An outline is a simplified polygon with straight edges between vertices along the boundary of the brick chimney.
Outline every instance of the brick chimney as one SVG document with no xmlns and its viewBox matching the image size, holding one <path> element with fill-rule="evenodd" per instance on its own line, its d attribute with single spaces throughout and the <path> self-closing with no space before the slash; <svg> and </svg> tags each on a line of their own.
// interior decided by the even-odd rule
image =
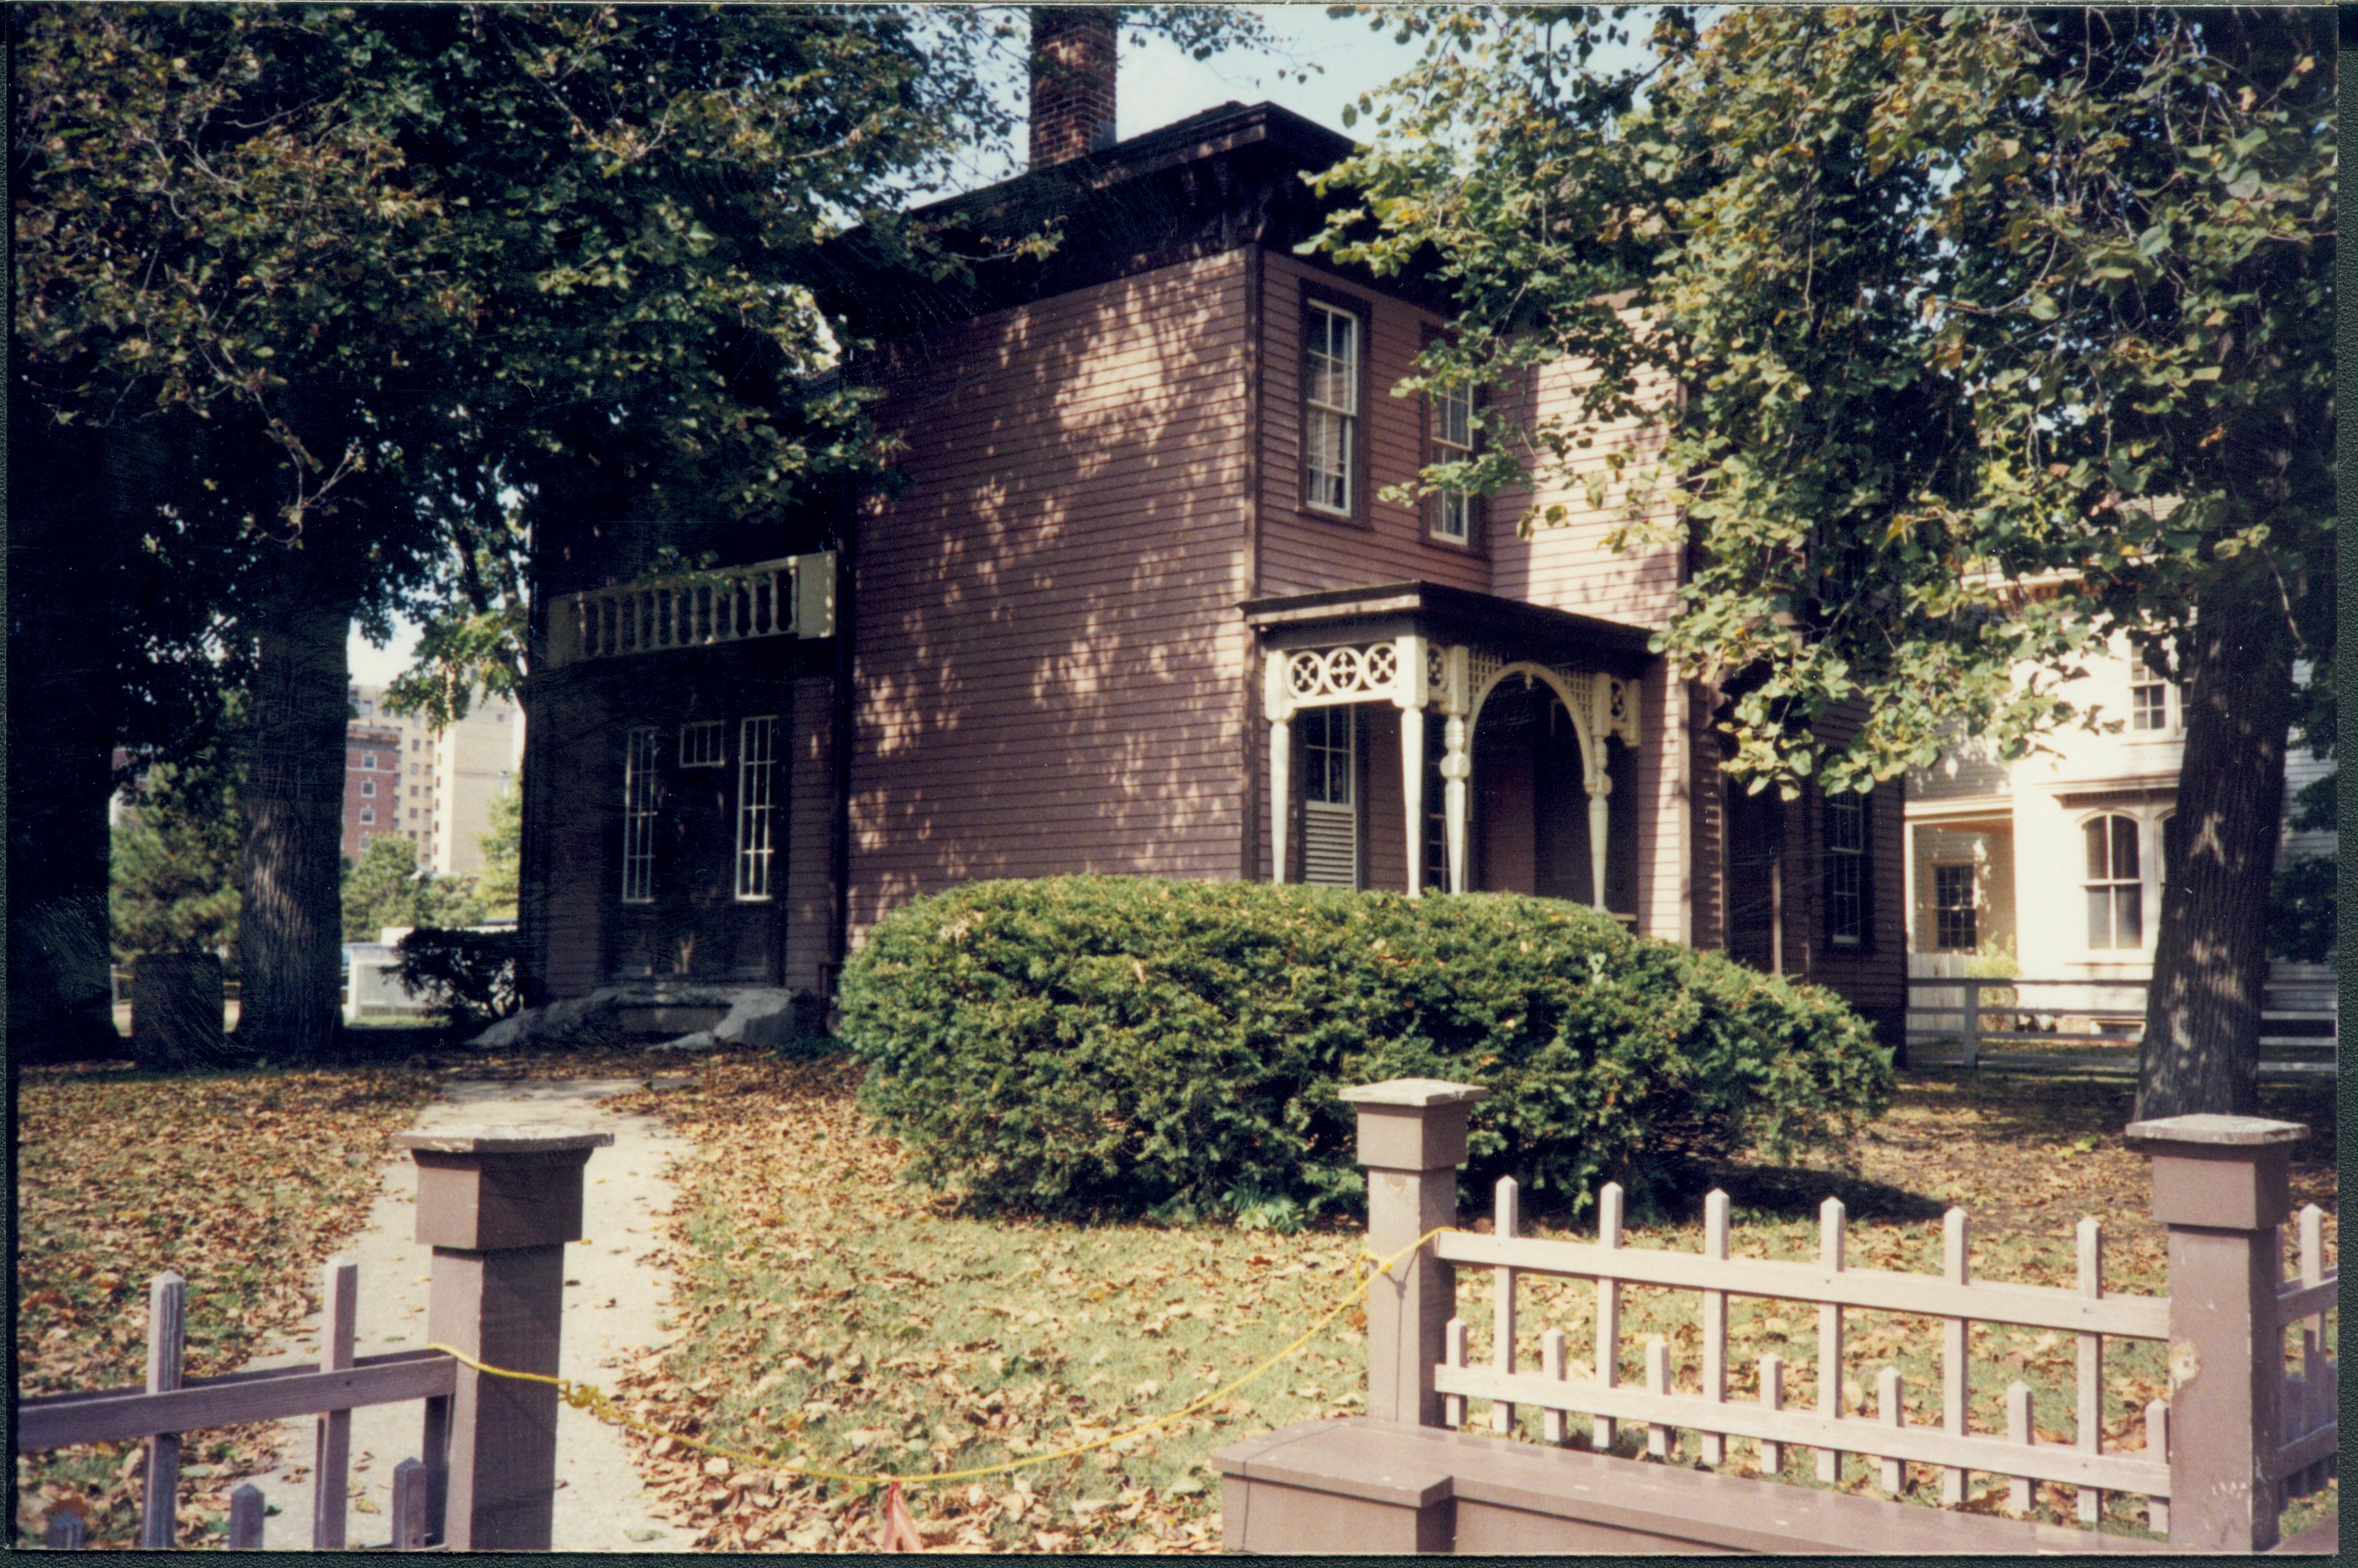
<svg viewBox="0 0 2358 1568">
<path fill-rule="evenodd" d="M 1032 50 L 1030 59 L 1030 164 L 1034 172 L 1112 145 L 1115 139 L 1118 12 L 1114 6 L 1031 6 Z"/>
</svg>

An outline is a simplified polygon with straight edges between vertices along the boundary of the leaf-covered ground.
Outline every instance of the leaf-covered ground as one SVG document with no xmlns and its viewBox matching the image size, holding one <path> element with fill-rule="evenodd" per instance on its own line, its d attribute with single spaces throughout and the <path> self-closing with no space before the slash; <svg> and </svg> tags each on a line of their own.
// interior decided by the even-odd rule
<svg viewBox="0 0 2358 1568">
<path fill-rule="evenodd" d="M 317 1269 L 365 1218 L 391 1139 L 433 1095 L 432 1076 L 420 1068 L 380 1067 L 154 1076 L 109 1067 L 23 1070 L 16 1103 L 16 1379 L 20 1396 L 137 1385 L 145 1377 L 148 1281 L 168 1268 L 187 1280 L 185 1374 L 193 1379 L 235 1369 L 317 1305 Z M 135 1539 L 140 1444 L 105 1444 L 18 1457 L 16 1529 L 36 1535 L 52 1508 L 82 1511 L 94 1544 L 127 1544 Z M 197 1542 L 226 1518 L 228 1490 L 268 1465 L 266 1425 L 193 1433 L 184 1445 L 180 1517 L 184 1541 Z"/>
<path fill-rule="evenodd" d="M 679 1281 L 672 1343 L 624 1375 L 617 1390 L 640 1418 L 724 1445 L 857 1473 L 929 1472 L 996 1464 L 1123 1429 L 1220 1387 L 1287 1343 L 1348 1284 L 1355 1228 L 1301 1234 L 1027 1223 L 976 1217 L 896 1181 L 897 1148 L 867 1130 L 842 1065 L 733 1054 L 703 1059 L 686 1086 L 640 1097 L 693 1143 L 665 1254 Z M 1910 1080 L 1863 1148 L 1855 1175 L 1747 1167 L 1726 1173 L 1740 1253 L 1814 1256 L 1817 1203 L 1831 1191 L 1846 1201 L 1853 1266 L 1937 1270 L 1943 1207 L 1971 1210 L 1975 1277 L 2069 1286 L 2074 1280 L 2073 1227 L 2087 1213 L 2106 1223 L 2106 1291 L 2152 1293 L 2165 1288 L 2142 1159 L 2124 1147 L 2127 1087 L 2069 1079 Z M 1217 1549 L 1220 1517 L 1211 1453 L 1257 1431 L 1358 1410 L 1364 1376 L 1363 1319 L 1351 1313 L 1301 1355 L 1213 1409 L 1120 1447 L 1004 1475 L 911 1490 L 908 1502 L 927 1543 L 953 1550 L 1196 1552 Z M 772 1477 L 659 1439 L 635 1439 L 649 1482 L 699 1547 L 795 1551 L 866 1546 L 874 1540 L 876 1496 L 856 1486 Z M 1973 1423 L 2001 1430 L 2004 1385 L 2030 1383 L 2041 1441 L 2074 1440 L 2071 1337 L 1975 1325 Z M 1848 1314 L 1844 1409 L 1863 1413 L 1881 1366 L 1901 1368 L 1911 1421 L 1937 1421 L 1937 1323 L 1893 1314 Z M 1741 1297 L 1732 1304 L 1731 1398 L 1753 1398 L 1758 1353 L 1775 1348 L 1788 1362 L 1788 1402 L 1814 1406 L 1815 1313 Z M 1690 1390 L 1701 1357 L 1692 1295 L 1625 1288 L 1621 1378 L 1640 1382 L 1645 1336 L 1662 1334 Z M 1565 1330 L 1575 1366 L 1593 1365 L 1594 1288 L 1582 1281 L 1526 1282 L 1518 1351 L 1533 1367 L 1544 1328 Z M 2271 1090 L 2266 1109 L 2318 1130 L 2297 1161 L 2296 1200 L 2325 1206 L 2330 1258 L 2335 1194 L 2331 1094 Z M 2157 1347 L 2119 1345 L 2106 1353 L 2106 1445 L 2138 1448 L 2144 1403 L 2164 1390 Z M 1459 1289 L 1475 1360 L 1489 1356 L 1487 1271 L 1463 1271 Z M 1633 1223 L 1629 1245 L 1696 1249 L 1699 1223 Z M 2038 1510 L 2053 1523 L 2077 1518 L 2070 1488 L 2042 1487 Z M 2107 1498 L 2105 1530 L 2141 1529 L 2141 1499 Z M 1784 1476 L 1815 1487 L 1813 1453 L 1793 1449 Z M 1977 1475 L 1972 1508 L 1996 1508 L 2004 1484 Z M 1874 1493 L 1872 1467 L 1852 1457 L 1842 1486 Z M 1594 1219 L 1541 1219 L 1532 1233 L 1581 1234 Z M 1726 1469 L 1755 1474 L 1753 1444 L 1732 1441 Z M 2335 1504 L 2331 1489 L 2288 1516 L 2292 1529 Z M 1938 1472 L 1909 1466 L 1914 1495 L 1938 1497 Z M 1643 1444 L 1643 1429 L 1620 1434 L 1624 1453 Z M 1695 1461 L 1691 1433 L 1675 1457 Z"/>
</svg>

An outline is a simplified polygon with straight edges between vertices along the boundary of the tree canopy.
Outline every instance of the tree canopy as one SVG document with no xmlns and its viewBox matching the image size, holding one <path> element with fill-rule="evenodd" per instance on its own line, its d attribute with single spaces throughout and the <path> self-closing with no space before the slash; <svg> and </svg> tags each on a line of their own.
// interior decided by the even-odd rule
<svg viewBox="0 0 2358 1568">
<path fill-rule="evenodd" d="M 1420 267 L 1453 288 L 1461 315 L 1409 385 L 1500 385 L 1545 362 L 1586 365 L 1570 405 L 1527 416 L 1503 397 L 1480 413 L 1487 451 L 1423 479 L 1496 492 L 1536 476 L 1671 503 L 1617 538 L 1693 545 L 1678 611 L 1655 643 L 1679 674 L 1719 687 L 1733 772 L 1760 785 L 1852 790 L 1931 762 L 1950 739 L 1970 734 L 2013 760 L 2059 723 L 2117 724 L 2118 716 L 2074 709 L 2058 686 L 2115 636 L 2187 691 L 2188 730 L 2179 803 L 2191 850 L 2164 895 L 2143 1108 L 2244 1108 L 2256 1033 L 2266 896 L 2279 827 L 2288 724 L 2324 749 L 2333 739 L 2335 35 L 2319 11 L 1701 8 L 1628 9 L 1431 7 L 1376 21 L 1427 41 L 1421 64 L 1369 103 L 1382 135 L 1325 178 L 1358 194 L 1319 243 L 1382 274 Z M 1604 449 L 1591 434 L 1601 421 L 1635 416 L 1660 432 L 1652 449 Z M 2158 1087 L 2155 1063 L 2176 1062 L 2181 1088 Z"/>
<path fill-rule="evenodd" d="M 1502 406 L 1486 409 L 1487 456 L 1444 479 L 1496 490 L 1551 468 L 1589 482 L 1615 462 L 1583 433 L 1600 417 L 1658 418 L 1665 443 L 1638 476 L 1675 500 L 1709 545 L 1662 646 L 1691 675 L 1766 672 L 1735 707 L 1739 770 L 1847 788 L 1926 763 L 1960 724 L 2016 755 L 2071 711 L 2048 680 L 2016 683 L 2018 664 L 2054 676 L 2118 630 L 2169 671 L 2204 583 L 2224 573 L 2259 573 L 2312 660 L 2331 649 L 2334 52 L 2322 19 L 2280 14 L 1736 9 L 1704 30 L 1687 7 L 1656 16 L 1642 64 L 1611 72 L 1584 69 L 1606 43 L 1628 41 L 1628 12 L 1474 7 L 1378 19 L 1428 39 L 1427 58 L 1381 98 L 1382 139 L 1326 178 L 1362 195 L 1327 233 L 1326 249 L 1386 272 L 1428 265 L 1456 289 L 1458 330 L 1427 354 L 1420 382 L 1495 381 L 1531 362 L 1585 360 L 1599 371 L 1577 405 L 1519 428 Z M 1809 720 L 1861 697 L 1871 714 L 1855 738 L 1830 749 Z M 2024 586 L 2062 579 L 2063 593 L 2026 598 Z"/>
</svg>

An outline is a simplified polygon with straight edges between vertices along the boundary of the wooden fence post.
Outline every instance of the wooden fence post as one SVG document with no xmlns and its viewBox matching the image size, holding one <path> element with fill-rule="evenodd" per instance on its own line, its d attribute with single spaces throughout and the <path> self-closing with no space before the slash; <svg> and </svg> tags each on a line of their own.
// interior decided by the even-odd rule
<svg viewBox="0 0 2358 1568">
<path fill-rule="evenodd" d="M 1963 1064 L 1967 1070 L 1977 1069 L 1981 1031 L 1980 1011 L 1980 981 L 1967 977 L 1962 981 L 1963 998 Z"/>
<path fill-rule="evenodd" d="M 557 1371 L 564 1275 L 563 1245 L 582 1236 L 583 1169 L 592 1150 L 611 1144 L 613 1136 L 528 1125 L 406 1131 L 395 1142 L 411 1151 L 418 1170 L 417 1240 L 433 1248 L 427 1336 L 496 1367 L 553 1377 Z M 449 1454 L 441 1541 L 450 1551 L 546 1550 L 551 1546 L 558 1393 L 552 1385 L 485 1376 L 460 1365 L 448 1418 Z"/>
<path fill-rule="evenodd" d="M 1341 1098 L 1357 1106 L 1358 1161 L 1367 1169 L 1369 1249 L 1380 1258 L 1406 1249 L 1433 1228 L 1455 1225 L 1457 1169 L 1465 1158 L 1469 1111 L 1488 1091 L 1476 1087 L 1426 1079 L 1401 1079 L 1341 1090 Z M 1444 1353 L 1444 1326 L 1454 1314 L 1454 1269 L 1434 1258 L 1428 1245 L 1371 1282 L 1367 1302 L 1368 1368 L 1368 1412 L 1372 1419 L 1428 1426 L 1443 1425 L 1442 1400 L 1434 1388 L 1433 1368 Z"/>
<path fill-rule="evenodd" d="M 2245 1117 L 2191 1115 L 2131 1123 L 2127 1141 L 2151 1157 L 2155 1215 L 2168 1228 L 2167 1250 L 2170 1309 L 2169 1445 L 2170 1545 L 2198 1551 L 2260 1552 L 2276 1544 L 2279 1386 L 2284 1376 L 2283 1336 L 2276 1299 L 2284 1281 L 2278 1227 L 2288 1212 L 2288 1149 L 2308 1132 L 2302 1125 Z"/>
<path fill-rule="evenodd" d="M 183 1386 L 185 1282 L 178 1273 L 168 1271 L 151 1281 L 146 1390 L 150 1393 L 176 1390 Z M 177 1500 L 180 1448 L 178 1434 L 153 1435 L 146 1444 L 140 1545 L 148 1550 L 172 1550 L 176 1544 Z"/>
</svg>

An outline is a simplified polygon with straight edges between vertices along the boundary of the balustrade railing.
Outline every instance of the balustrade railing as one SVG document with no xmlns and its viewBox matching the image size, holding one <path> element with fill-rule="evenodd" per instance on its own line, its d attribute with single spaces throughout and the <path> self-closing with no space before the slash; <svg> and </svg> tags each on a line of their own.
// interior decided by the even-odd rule
<svg viewBox="0 0 2358 1568">
<path fill-rule="evenodd" d="M 776 637 L 824 637 L 834 633 L 835 553 L 818 552 L 566 595 L 555 605 L 550 632 L 551 664 L 716 645 Z"/>
</svg>

